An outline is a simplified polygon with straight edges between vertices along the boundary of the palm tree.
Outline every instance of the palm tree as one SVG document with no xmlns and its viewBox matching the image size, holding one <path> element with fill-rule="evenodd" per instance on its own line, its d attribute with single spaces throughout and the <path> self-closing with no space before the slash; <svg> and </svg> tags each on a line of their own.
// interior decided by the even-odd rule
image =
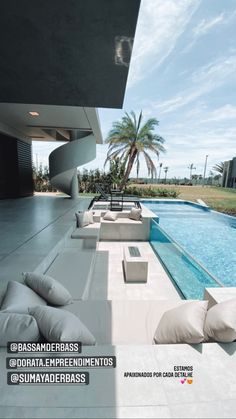
<svg viewBox="0 0 236 419">
<path fill-rule="evenodd" d="M 158 180 L 158 184 L 160 182 L 161 172 L 161 168 L 162 170 L 163 163 L 160 163 L 159 166 L 159 171 Z"/>
<path fill-rule="evenodd" d="M 143 154 L 148 171 L 148 175 L 156 176 L 156 167 L 148 152 L 155 154 L 159 158 L 160 152 L 166 152 L 163 144 L 165 140 L 160 136 L 154 133 L 155 128 L 160 123 L 154 118 L 149 118 L 142 126 L 141 124 L 143 116 L 141 111 L 137 120 L 135 113 L 131 110 L 130 116 L 127 112 L 122 118 L 121 121 L 114 122 L 112 128 L 108 134 L 106 141 L 109 145 L 107 156 L 105 163 L 118 157 L 125 162 L 125 171 L 123 180 L 120 186 L 121 190 L 125 188 L 127 182 L 134 164 L 136 163 L 137 177 L 139 173 L 141 155 Z"/>
<path fill-rule="evenodd" d="M 163 169 L 165 173 L 165 182 L 166 184 L 167 173 L 169 169 L 169 167 L 164 167 Z"/>
<path fill-rule="evenodd" d="M 217 164 L 212 167 L 214 171 L 219 172 L 217 173 L 223 174 L 224 168 L 224 162 L 221 162 Z"/>
<path fill-rule="evenodd" d="M 195 168 L 193 163 L 191 163 L 188 167 L 189 170 L 190 168 L 190 181 L 192 178 L 192 171 L 197 169 L 196 168 L 196 166 Z"/>
</svg>

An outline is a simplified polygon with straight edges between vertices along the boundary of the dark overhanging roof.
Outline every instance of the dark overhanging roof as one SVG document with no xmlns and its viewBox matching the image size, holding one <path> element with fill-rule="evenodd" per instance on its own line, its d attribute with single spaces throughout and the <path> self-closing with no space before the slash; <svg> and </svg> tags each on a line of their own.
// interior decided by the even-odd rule
<svg viewBox="0 0 236 419">
<path fill-rule="evenodd" d="M 17 103 L 25 103 L 95 107 L 122 107 L 128 73 L 129 62 L 139 9 L 140 0 L 5 0 L 1 2 L 0 25 L 0 102 Z"/>
</svg>

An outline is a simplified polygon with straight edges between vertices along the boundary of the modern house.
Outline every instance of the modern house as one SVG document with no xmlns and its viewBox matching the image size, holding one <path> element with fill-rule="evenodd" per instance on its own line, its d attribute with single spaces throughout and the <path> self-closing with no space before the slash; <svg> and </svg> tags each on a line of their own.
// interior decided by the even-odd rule
<svg viewBox="0 0 236 419">
<path fill-rule="evenodd" d="M 224 163 L 224 168 L 222 176 L 222 186 L 225 187 L 232 188 L 236 188 L 236 158 L 235 156 L 232 160 L 226 161 Z"/>
<path fill-rule="evenodd" d="M 0 198 L 21 197 L 33 195 L 31 148 L 31 141 L 64 141 L 65 145 L 50 155 L 50 177 L 54 186 L 72 196 L 76 196 L 77 189 L 76 167 L 94 159 L 96 155 L 96 143 L 102 143 L 102 136 L 96 107 L 122 108 L 139 7 L 140 0 L 121 1 L 91 0 L 85 1 L 63 0 L 41 1 L 40 5 L 28 0 L 11 0 L 1 4 L 0 31 L 1 39 L 6 40 L 0 44 L 1 59 L 0 70 Z"/>
<path fill-rule="evenodd" d="M 210 250 L 209 258 L 216 266 L 221 260 L 224 247 L 231 263 L 230 252 L 233 248 L 234 218 L 228 230 L 208 223 L 209 208 L 193 202 L 167 200 L 163 203 L 157 200 L 138 201 L 137 197 L 124 195 L 118 191 L 95 198 L 77 197 L 76 167 L 96 158 L 96 143 L 103 143 L 97 108 L 122 108 L 140 3 L 136 0 L 10 0 L 1 2 L 0 31 L 0 258 L 0 418 L 82 418 L 235 417 L 236 405 L 235 388 L 236 342 L 235 301 L 228 303 L 236 294 L 236 287 L 223 287 L 197 259 L 175 242 L 159 223 L 161 209 L 167 224 L 182 235 L 190 237 L 197 232 L 201 242 L 194 247 L 206 254 Z M 68 195 L 33 195 L 31 149 L 31 140 L 63 142 L 49 157 L 51 182 Z M 7 353 L 7 342 L 59 343 L 66 340 L 72 343 L 82 341 L 82 351 Z M 217 241 L 220 246 L 220 256 L 216 258 L 213 246 Z M 210 313 L 209 307 L 216 308 L 216 326 Z M 216 232 L 218 238 L 212 241 L 208 225 Z M 207 315 L 209 319 L 211 337 L 205 331 Z M 69 381 L 78 376 L 87 376 L 87 381 Z M 205 235 L 210 239 L 209 249 L 204 242 Z M 177 218 L 172 218 L 172 211 L 177 206 Z M 181 219 L 189 222 L 182 229 Z M 120 211 L 111 211 L 113 205 Z"/>
</svg>

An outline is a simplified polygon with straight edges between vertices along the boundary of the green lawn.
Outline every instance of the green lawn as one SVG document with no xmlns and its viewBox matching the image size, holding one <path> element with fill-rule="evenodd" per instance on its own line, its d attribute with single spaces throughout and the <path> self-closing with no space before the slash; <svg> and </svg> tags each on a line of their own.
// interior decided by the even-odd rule
<svg viewBox="0 0 236 419">
<path fill-rule="evenodd" d="M 192 201 L 196 202 L 198 198 L 201 199 L 208 205 L 213 209 L 222 212 L 233 215 L 236 215 L 236 189 L 206 186 L 205 187 L 199 186 L 184 186 L 164 185 L 157 184 L 159 185 L 151 185 L 154 189 L 156 187 L 177 190 L 179 194 L 178 198 Z M 151 186 L 149 185 L 133 185 L 132 186 L 146 187 Z"/>
<path fill-rule="evenodd" d="M 215 187 L 208 187 L 210 186 L 204 187 L 191 186 L 193 192 L 189 191 L 182 190 L 179 196 L 182 199 L 187 199 L 195 201 L 199 198 L 201 199 L 212 208 L 218 211 L 233 215 L 236 215 L 236 191 L 235 189 Z"/>
<path fill-rule="evenodd" d="M 79 193 L 79 196 L 82 197 L 92 197 L 97 196 L 100 194 L 94 193 L 88 193 L 84 192 L 86 193 Z"/>
<path fill-rule="evenodd" d="M 195 202 L 197 202 L 197 199 L 201 199 L 208 205 L 213 209 L 222 212 L 232 215 L 236 215 L 236 189 L 216 187 L 206 186 L 205 187 L 199 186 L 178 186 L 161 184 L 155 185 L 133 185 L 131 186 L 136 186 L 142 188 L 146 188 L 150 186 L 154 188 L 163 188 L 168 189 L 175 190 L 179 192 L 178 198 Z M 88 193 L 84 193 L 79 195 L 85 197 L 91 196 L 92 197 L 97 194 Z"/>
</svg>

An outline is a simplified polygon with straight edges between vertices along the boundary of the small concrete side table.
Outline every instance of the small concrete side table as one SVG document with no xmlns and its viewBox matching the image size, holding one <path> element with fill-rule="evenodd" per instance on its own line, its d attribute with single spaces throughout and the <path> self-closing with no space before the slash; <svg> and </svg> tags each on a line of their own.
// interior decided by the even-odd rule
<svg viewBox="0 0 236 419">
<path fill-rule="evenodd" d="M 124 265 L 125 281 L 128 283 L 146 283 L 147 281 L 148 269 L 148 260 L 141 254 L 140 249 L 136 246 L 124 246 L 123 251 L 123 257 L 124 257 L 123 261 Z"/>
</svg>

